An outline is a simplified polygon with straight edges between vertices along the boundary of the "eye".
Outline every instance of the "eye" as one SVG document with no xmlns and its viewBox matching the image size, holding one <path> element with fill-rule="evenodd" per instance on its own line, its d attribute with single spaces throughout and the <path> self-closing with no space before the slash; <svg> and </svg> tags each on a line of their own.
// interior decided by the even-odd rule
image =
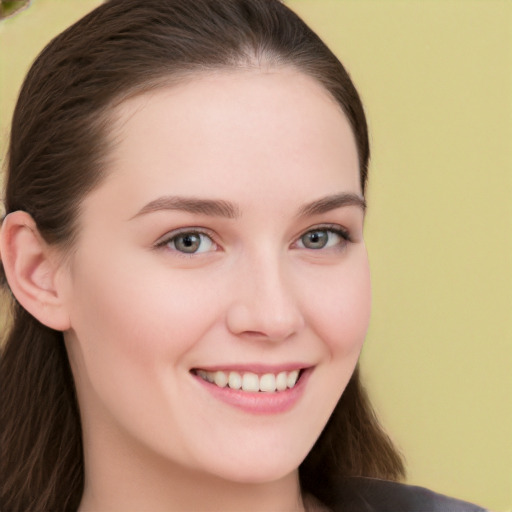
<svg viewBox="0 0 512 512">
<path fill-rule="evenodd" d="M 299 247 L 316 250 L 340 246 L 344 246 L 346 242 L 350 241 L 349 233 L 339 227 L 333 228 L 322 227 L 320 228 L 312 229 L 301 236 L 297 243 Z"/>
<path fill-rule="evenodd" d="M 166 247 L 185 254 L 194 254 L 210 252 L 216 250 L 216 245 L 210 236 L 204 233 L 196 231 L 185 231 L 167 237 L 162 241 L 157 243 L 157 247 Z"/>
</svg>

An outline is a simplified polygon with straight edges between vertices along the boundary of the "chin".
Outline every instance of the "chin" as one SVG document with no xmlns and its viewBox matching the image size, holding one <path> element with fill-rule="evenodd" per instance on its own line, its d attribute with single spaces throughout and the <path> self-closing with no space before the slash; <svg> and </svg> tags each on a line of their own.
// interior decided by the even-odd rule
<svg viewBox="0 0 512 512">
<path fill-rule="evenodd" d="M 218 471 L 215 475 L 225 480 L 240 484 L 252 484 L 256 485 L 261 484 L 266 484 L 279 481 L 285 478 L 296 471 L 298 469 L 298 465 L 289 465 L 285 467 L 285 466 L 281 464 L 279 465 L 259 465 L 261 466 L 253 465 L 254 466 L 248 465 L 247 467 L 227 468 Z"/>
<path fill-rule="evenodd" d="M 241 461 L 237 458 L 236 460 L 223 460 L 209 471 L 222 479 L 242 484 L 263 484 L 278 481 L 297 471 L 304 457 L 303 456 L 291 457 L 289 453 L 285 455 L 276 452 L 274 456 L 264 457 L 252 457 L 248 454 L 246 458 Z"/>
</svg>

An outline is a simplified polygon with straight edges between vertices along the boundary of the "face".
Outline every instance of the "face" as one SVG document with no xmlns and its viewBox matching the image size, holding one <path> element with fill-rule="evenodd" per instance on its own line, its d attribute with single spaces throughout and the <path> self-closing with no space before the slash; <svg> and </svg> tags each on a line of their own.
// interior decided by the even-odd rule
<svg viewBox="0 0 512 512">
<path fill-rule="evenodd" d="M 81 407 L 86 448 L 101 444 L 107 435 L 117 443 L 180 468 L 235 481 L 258 482 L 277 479 L 296 470 L 322 430 L 355 368 L 368 324 L 370 304 L 369 270 L 363 236 L 363 212 L 356 146 L 347 120 L 330 95 L 316 82 L 294 70 L 283 69 L 272 71 L 242 71 L 205 76 L 127 100 L 116 112 L 116 134 L 105 181 L 85 199 L 81 211 L 81 232 L 66 272 L 66 302 L 72 327 L 65 335 Z"/>
</svg>

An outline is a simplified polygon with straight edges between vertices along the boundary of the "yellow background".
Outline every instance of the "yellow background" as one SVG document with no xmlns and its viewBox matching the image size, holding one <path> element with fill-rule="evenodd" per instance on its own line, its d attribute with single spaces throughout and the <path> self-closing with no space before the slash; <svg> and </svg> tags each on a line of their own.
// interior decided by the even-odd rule
<svg viewBox="0 0 512 512">
<path fill-rule="evenodd" d="M 374 286 L 374 314 L 362 360 L 364 376 L 383 421 L 407 457 L 409 481 L 501 511 L 512 510 L 512 184 L 512 2 L 505 0 L 295 0 L 287 2 L 323 37 L 348 68 L 362 96 L 369 117 L 373 150 L 366 231 L 371 260 Z M 9 118 L 23 76 L 36 54 L 51 37 L 97 4 L 99 0 L 35 0 L 29 9 L 0 24 L 0 152 L 4 157 Z"/>
</svg>

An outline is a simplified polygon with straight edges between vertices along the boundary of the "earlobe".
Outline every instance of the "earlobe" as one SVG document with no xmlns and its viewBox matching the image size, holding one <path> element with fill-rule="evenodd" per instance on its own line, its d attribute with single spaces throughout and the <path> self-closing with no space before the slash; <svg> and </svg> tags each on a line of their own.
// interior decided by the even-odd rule
<svg viewBox="0 0 512 512">
<path fill-rule="evenodd" d="M 64 331 L 69 328 L 69 319 L 57 281 L 56 277 L 59 270 L 59 263 L 55 253 L 42 238 L 32 217 L 24 211 L 18 211 L 8 214 L 2 224 L 0 232 L 0 255 L 7 279 L 12 292 L 22 307 L 43 324 L 53 329 Z"/>
</svg>

